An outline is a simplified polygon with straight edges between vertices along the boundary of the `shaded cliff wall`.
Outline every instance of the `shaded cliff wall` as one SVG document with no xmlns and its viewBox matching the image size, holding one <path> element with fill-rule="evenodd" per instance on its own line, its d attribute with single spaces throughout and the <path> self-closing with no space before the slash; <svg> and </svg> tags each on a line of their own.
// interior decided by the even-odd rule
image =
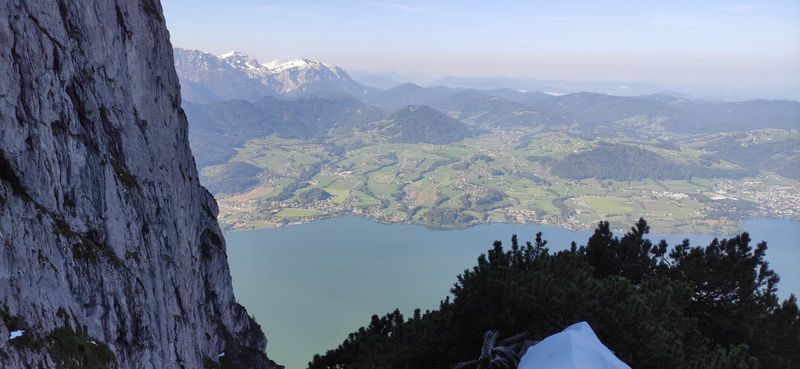
<svg viewBox="0 0 800 369">
<path fill-rule="evenodd" d="M 0 368 L 64 367 L 73 362 L 89 367 L 150 368 L 197 368 L 221 366 L 268 368 L 275 366 L 265 356 L 266 339 L 258 326 L 234 299 L 223 240 L 216 220 L 217 208 L 212 196 L 201 187 L 187 139 L 187 128 L 167 30 L 158 0 L 60 0 L 40 1 L 0 0 L 0 316 Z M 9 341 L 9 331 L 24 330 L 23 336 Z"/>
</svg>

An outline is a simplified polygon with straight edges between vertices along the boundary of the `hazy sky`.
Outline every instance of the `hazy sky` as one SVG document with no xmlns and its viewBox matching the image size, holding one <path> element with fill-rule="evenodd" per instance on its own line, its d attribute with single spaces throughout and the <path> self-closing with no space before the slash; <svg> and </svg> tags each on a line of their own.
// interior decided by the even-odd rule
<svg viewBox="0 0 800 369">
<path fill-rule="evenodd" d="M 716 82 L 800 85 L 800 0 L 719 1 L 715 0 L 647 0 L 471 1 L 374 1 L 340 0 L 336 1 L 180 0 L 162 0 L 174 46 L 203 49 L 220 54 L 234 49 L 246 52 L 261 60 L 307 57 L 337 64 L 346 69 L 421 73 L 437 76 L 522 76 L 546 79 L 676 82 Z"/>
</svg>

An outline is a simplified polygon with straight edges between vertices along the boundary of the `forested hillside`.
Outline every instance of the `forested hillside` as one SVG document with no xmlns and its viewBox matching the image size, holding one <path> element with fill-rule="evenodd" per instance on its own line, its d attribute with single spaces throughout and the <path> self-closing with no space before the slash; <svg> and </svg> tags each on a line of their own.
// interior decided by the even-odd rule
<svg viewBox="0 0 800 369">
<path fill-rule="evenodd" d="M 613 235 L 607 222 L 601 222 L 585 246 L 572 245 L 570 250 L 551 254 L 540 232 L 534 241 L 521 245 L 513 235 L 510 249 L 505 249 L 498 240 L 486 254 L 480 256 L 476 266 L 459 276 L 452 290 L 453 300 L 445 299 L 438 310 L 423 313 L 418 310 L 408 320 L 398 310 L 383 316 L 374 315 L 368 325 L 350 334 L 339 347 L 313 359 L 309 364 L 310 369 L 356 368 L 450 368 L 454 364 L 476 358 L 480 352 L 484 331 L 497 329 L 503 338 L 523 333 L 532 339 L 541 339 L 578 321 L 589 322 L 603 342 L 632 368 L 702 368 L 706 369 L 751 368 L 797 368 L 800 364 L 800 315 L 795 297 L 780 302 L 775 293 L 779 278 L 765 261 L 766 243 L 754 244 L 746 232 L 729 239 L 714 240 L 706 246 L 691 246 L 688 240 L 671 247 L 663 241 L 656 244 L 647 239 L 649 225 L 641 220 L 621 237 Z"/>
<path fill-rule="evenodd" d="M 647 178 L 656 179 L 689 179 L 693 177 L 714 178 L 739 178 L 752 174 L 752 172 L 741 169 L 713 168 L 681 163 L 661 156 L 651 151 L 633 146 L 623 145 L 598 145 L 596 148 L 568 155 L 563 159 L 554 162 L 551 168 L 552 173 L 564 178 L 579 179 L 595 178 L 600 179 L 611 179 L 621 181 L 629 181 L 642 180 Z"/>
<path fill-rule="evenodd" d="M 398 143 L 420 143 L 445 144 L 461 140 L 468 135 L 468 129 L 466 125 L 447 116 L 425 105 L 410 105 L 395 112 L 385 120 L 376 124 L 380 132 L 389 142 Z"/>
</svg>

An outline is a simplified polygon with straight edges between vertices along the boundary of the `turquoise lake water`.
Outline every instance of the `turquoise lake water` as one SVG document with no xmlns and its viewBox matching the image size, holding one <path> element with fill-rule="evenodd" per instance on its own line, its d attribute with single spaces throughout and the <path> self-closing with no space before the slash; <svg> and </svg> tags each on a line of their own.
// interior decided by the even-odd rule
<svg viewBox="0 0 800 369">
<path fill-rule="evenodd" d="M 551 250 L 566 249 L 574 239 L 579 245 L 585 243 L 592 231 L 575 232 L 549 226 L 509 224 L 487 224 L 460 230 L 433 230 L 419 225 L 385 225 L 362 218 L 344 217 L 281 228 L 226 233 L 228 255 L 236 296 L 262 326 L 269 340 L 267 351 L 270 357 L 290 369 L 303 369 L 314 354 L 336 347 L 349 333 L 368 323 L 372 314 L 384 314 L 398 308 L 407 316 L 416 308 L 433 309 L 446 297 L 458 274 L 474 265 L 477 257 L 491 247 L 493 241 L 498 239 L 509 246 L 511 234 L 518 234 L 520 241 L 532 240 L 536 232 L 542 231 Z M 769 246 L 767 259 L 781 277 L 779 294 L 784 297 L 800 291 L 800 222 L 762 218 L 744 222 L 743 227 L 754 241 L 766 240 Z M 688 237 L 694 245 L 706 244 L 714 237 L 706 235 L 651 235 L 651 239 L 665 239 L 673 245 Z"/>
</svg>

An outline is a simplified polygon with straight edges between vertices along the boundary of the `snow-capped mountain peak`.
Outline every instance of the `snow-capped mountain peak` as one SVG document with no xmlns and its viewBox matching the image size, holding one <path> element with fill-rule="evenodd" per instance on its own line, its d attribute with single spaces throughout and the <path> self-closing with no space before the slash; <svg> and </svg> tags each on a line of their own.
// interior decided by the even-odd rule
<svg viewBox="0 0 800 369">
<path fill-rule="evenodd" d="M 232 66 L 237 68 L 250 69 L 259 69 L 263 66 L 254 58 L 245 53 L 238 51 L 233 51 L 219 56 L 220 58 Z"/>
<path fill-rule="evenodd" d="M 337 66 L 310 59 L 298 58 L 286 61 L 273 60 L 262 64 L 256 59 L 241 51 L 234 51 L 218 56 L 197 50 L 175 48 L 175 65 L 183 84 L 184 95 L 201 101 L 212 101 L 221 99 L 238 98 L 252 99 L 256 97 L 274 94 L 289 96 L 303 95 L 320 91 L 338 91 L 353 94 L 363 93 L 364 88 L 356 82 L 343 70 Z M 246 91 L 242 91 L 242 86 L 247 86 Z"/>
<path fill-rule="evenodd" d="M 228 53 L 220 55 L 219 58 L 224 62 L 235 68 L 244 70 L 255 77 L 262 76 L 266 74 L 278 74 L 286 71 L 295 70 L 304 70 L 308 69 L 315 70 L 326 70 L 331 72 L 339 78 L 339 69 L 336 65 L 328 64 L 319 61 L 305 58 L 298 58 L 286 61 L 274 60 L 262 64 L 256 59 L 241 51 L 233 51 Z"/>
<path fill-rule="evenodd" d="M 284 61 L 275 60 L 263 65 L 276 73 L 291 69 L 327 69 L 333 71 L 340 69 L 336 65 L 328 64 L 315 60 L 303 58 L 296 58 L 295 60 Z"/>
</svg>

